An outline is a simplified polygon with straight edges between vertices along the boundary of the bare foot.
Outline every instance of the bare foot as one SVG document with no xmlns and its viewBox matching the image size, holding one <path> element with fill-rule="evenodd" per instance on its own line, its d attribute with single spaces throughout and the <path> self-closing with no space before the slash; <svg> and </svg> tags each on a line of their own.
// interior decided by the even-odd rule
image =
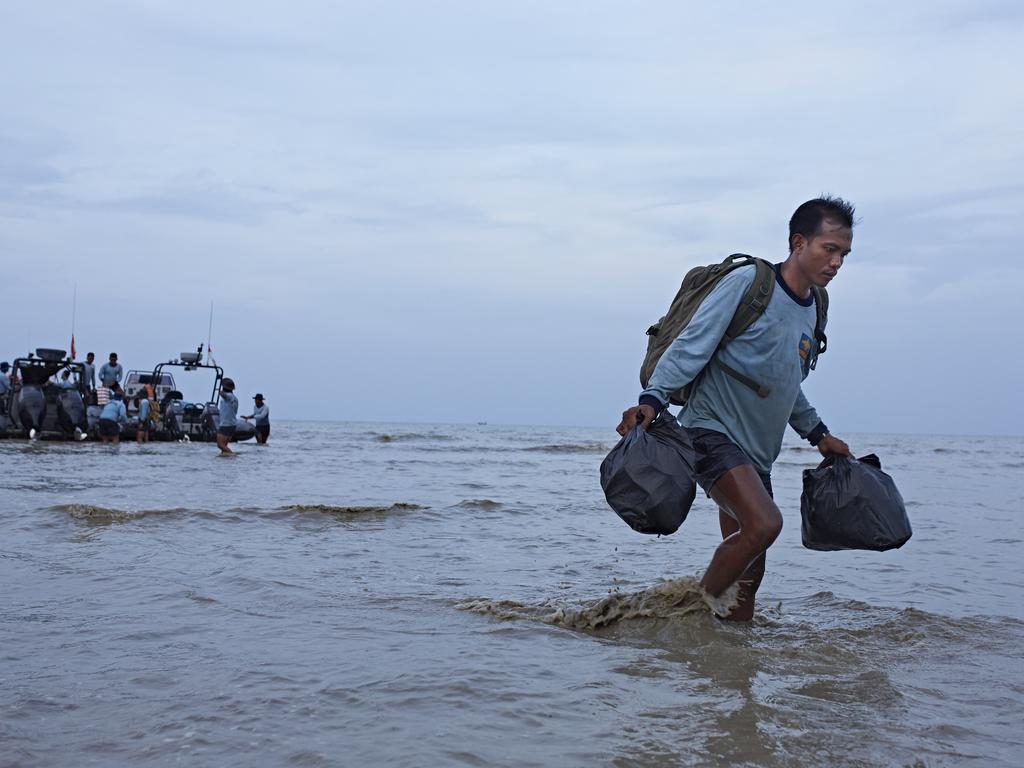
<svg viewBox="0 0 1024 768">
<path fill-rule="evenodd" d="M 704 601 L 716 616 L 721 619 L 731 619 L 733 613 L 737 607 L 738 599 L 738 585 L 735 583 L 726 588 L 719 596 L 713 596 L 705 591 L 703 596 Z"/>
</svg>

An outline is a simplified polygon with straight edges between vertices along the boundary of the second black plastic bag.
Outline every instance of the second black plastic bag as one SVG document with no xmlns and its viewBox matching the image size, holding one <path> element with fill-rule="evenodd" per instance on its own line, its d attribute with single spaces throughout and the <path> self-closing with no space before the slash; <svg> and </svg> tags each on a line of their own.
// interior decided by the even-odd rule
<svg viewBox="0 0 1024 768">
<path fill-rule="evenodd" d="M 810 549 L 826 551 L 853 549 L 883 551 L 900 547 L 910 539 L 912 532 L 903 499 L 892 478 L 882 470 L 878 457 L 871 454 L 858 459 L 835 455 L 827 457 L 817 468 L 804 470 L 801 500 L 802 534 L 803 545 Z"/>
<path fill-rule="evenodd" d="M 693 446 L 685 431 L 671 414 L 664 413 L 645 430 L 636 427 L 620 440 L 600 465 L 601 484 L 610 507 L 631 527 L 641 533 L 667 535 L 676 531 L 687 515 L 696 493 Z"/>
</svg>

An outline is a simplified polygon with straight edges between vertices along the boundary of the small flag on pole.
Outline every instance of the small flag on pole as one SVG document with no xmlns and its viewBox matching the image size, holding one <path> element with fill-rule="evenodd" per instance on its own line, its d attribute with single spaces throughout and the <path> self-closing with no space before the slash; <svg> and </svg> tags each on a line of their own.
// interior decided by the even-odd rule
<svg viewBox="0 0 1024 768">
<path fill-rule="evenodd" d="M 70 351 L 70 357 L 73 361 L 76 357 L 76 353 L 74 334 L 73 332 L 71 336 Z"/>
</svg>

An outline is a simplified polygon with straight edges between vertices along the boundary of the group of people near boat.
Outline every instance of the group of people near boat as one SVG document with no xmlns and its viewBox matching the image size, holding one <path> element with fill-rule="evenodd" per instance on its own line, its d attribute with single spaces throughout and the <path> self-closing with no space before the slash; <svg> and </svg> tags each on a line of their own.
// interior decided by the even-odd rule
<svg viewBox="0 0 1024 768">
<path fill-rule="evenodd" d="M 97 426 L 98 436 L 103 443 L 119 443 L 122 430 L 129 423 L 126 401 L 134 406 L 136 417 L 135 429 L 137 443 L 148 442 L 152 430 L 159 427 L 163 416 L 152 384 L 145 384 L 127 398 L 121 384 L 125 372 L 116 352 L 111 352 L 107 362 L 97 369 L 95 363 L 95 353 L 89 351 L 83 364 L 81 384 L 72 378 L 70 369 L 64 369 L 51 384 L 62 389 L 78 389 L 84 384 L 87 404 L 101 405 Z M 239 404 L 233 379 L 224 378 L 221 383 L 221 397 L 216 422 L 216 440 L 222 454 L 233 454 L 228 445 L 235 435 Z M 257 444 L 266 445 L 270 434 L 269 408 L 261 392 L 254 396 L 254 408 L 252 414 L 240 416 L 244 420 L 253 421 Z M 4 404 L 14 382 L 9 362 L 0 362 L 0 409 Z"/>
</svg>

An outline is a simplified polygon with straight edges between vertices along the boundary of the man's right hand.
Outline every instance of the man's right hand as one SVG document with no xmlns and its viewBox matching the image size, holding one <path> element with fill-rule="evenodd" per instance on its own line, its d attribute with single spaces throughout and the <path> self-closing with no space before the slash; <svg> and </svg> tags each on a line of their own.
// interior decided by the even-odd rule
<svg viewBox="0 0 1024 768">
<path fill-rule="evenodd" d="M 617 433 L 624 436 L 632 429 L 639 424 L 642 430 L 646 430 L 657 414 L 652 407 L 648 405 L 639 405 L 628 408 L 622 415 L 622 420 L 616 428 Z"/>
</svg>

